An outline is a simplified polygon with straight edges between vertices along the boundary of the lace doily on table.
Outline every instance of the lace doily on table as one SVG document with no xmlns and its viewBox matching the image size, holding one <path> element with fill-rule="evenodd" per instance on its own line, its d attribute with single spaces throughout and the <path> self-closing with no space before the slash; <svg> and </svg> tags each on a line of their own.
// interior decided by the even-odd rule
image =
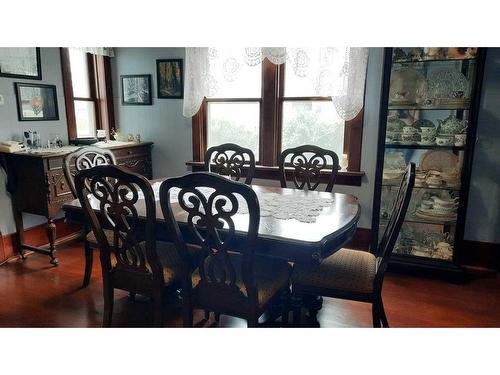
<svg viewBox="0 0 500 375">
<path fill-rule="evenodd" d="M 334 201 L 334 197 L 325 197 L 311 192 L 298 200 L 294 197 L 279 194 L 271 192 L 257 192 L 257 196 L 259 200 L 261 217 L 271 217 L 284 220 L 293 219 L 297 220 L 301 222 L 311 223 L 315 222 L 317 217 L 321 214 L 323 208 L 331 206 Z M 248 214 L 248 208 L 245 201 L 242 196 L 236 194 L 238 202 L 238 214 Z M 162 182 L 157 182 L 152 185 L 155 196 L 155 200 L 159 200 L 159 189 Z M 203 187 L 197 189 L 206 197 L 213 193 L 214 189 Z M 172 202 L 177 202 L 177 197 L 180 189 L 173 188 L 170 194 Z M 139 192 L 139 198 L 143 198 L 143 194 Z"/>
</svg>

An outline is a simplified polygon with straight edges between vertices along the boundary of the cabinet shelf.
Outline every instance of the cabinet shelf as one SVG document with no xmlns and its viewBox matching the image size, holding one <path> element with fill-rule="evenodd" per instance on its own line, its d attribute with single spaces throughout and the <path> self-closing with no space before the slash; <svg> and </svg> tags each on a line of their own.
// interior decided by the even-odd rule
<svg viewBox="0 0 500 375">
<path fill-rule="evenodd" d="M 414 186 L 414 191 L 415 189 L 432 190 L 445 190 L 460 191 L 461 187 L 448 187 L 446 186 L 438 187 L 418 186 Z M 384 187 L 388 187 L 399 188 L 399 183 L 397 184 L 386 183 L 382 183 L 383 188 Z"/>
<path fill-rule="evenodd" d="M 446 149 L 456 151 L 460 151 L 465 150 L 465 146 L 456 146 L 452 145 L 448 146 L 432 145 L 425 145 L 411 144 L 407 145 L 397 144 L 385 144 L 385 148 L 392 149 L 421 149 L 425 150 L 430 149 Z"/>
<path fill-rule="evenodd" d="M 450 104 L 442 104 L 434 106 L 428 105 L 429 106 L 424 105 L 408 104 L 388 104 L 388 110 L 466 110 L 470 109 L 470 102 L 466 102 L 462 105 L 458 105 L 454 103 Z"/>
<path fill-rule="evenodd" d="M 409 216 L 404 219 L 404 223 L 413 223 L 422 224 L 437 225 L 441 225 L 445 226 L 452 227 L 456 226 L 456 219 L 449 221 L 436 220 L 422 219 L 412 215 Z M 383 223 L 387 223 L 389 219 L 387 219 L 380 217 L 380 222 Z"/>
<path fill-rule="evenodd" d="M 439 62 L 452 62 L 471 61 L 475 61 L 477 57 L 472 57 L 470 58 L 444 58 L 432 59 L 412 60 L 397 60 L 393 61 L 395 65 L 396 64 L 400 64 L 404 65 L 409 64 L 428 63 Z"/>
</svg>

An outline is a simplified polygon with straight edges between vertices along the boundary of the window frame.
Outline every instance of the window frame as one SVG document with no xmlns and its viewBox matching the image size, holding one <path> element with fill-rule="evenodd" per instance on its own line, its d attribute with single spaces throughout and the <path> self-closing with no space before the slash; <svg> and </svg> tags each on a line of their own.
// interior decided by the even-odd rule
<svg viewBox="0 0 500 375">
<path fill-rule="evenodd" d="M 204 170 L 204 156 L 207 145 L 207 102 L 222 102 L 259 101 L 261 107 L 259 143 L 259 155 L 255 157 L 258 160 L 255 173 L 255 178 L 279 180 L 278 160 L 282 149 L 282 114 L 284 101 L 303 100 L 312 100 L 329 101 L 330 97 L 309 96 L 303 97 L 284 97 L 284 83 L 286 64 L 275 65 L 266 58 L 262 63 L 262 91 L 261 98 L 216 98 L 204 99 L 199 111 L 192 118 L 192 130 L 193 160 L 185 164 L 192 166 L 193 171 Z M 341 185 L 361 186 L 361 180 L 365 173 L 361 169 L 361 156 L 364 106 L 355 118 L 345 122 L 344 141 L 344 153 L 348 155 L 349 164 L 347 170 L 338 172 L 336 184 Z M 325 172 L 321 179 L 327 180 L 329 172 Z"/>
<path fill-rule="evenodd" d="M 109 141 L 111 131 L 115 129 L 114 116 L 113 99 L 111 77 L 111 69 L 110 58 L 107 56 L 100 56 L 86 53 L 88 65 L 90 92 L 90 98 L 75 97 L 73 93 L 73 88 L 71 74 L 71 68 L 69 52 L 69 48 L 60 48 L 61 65 L 65 100 L 68 135 L 68 141 L 70 142 L 77 138 L 77 130 L 75 110 L 75 101 L 86 101 L 94 103 L 96 119 L 96 130 L 102 129 L 106 130 L 106 137 Z"/>
</svg>

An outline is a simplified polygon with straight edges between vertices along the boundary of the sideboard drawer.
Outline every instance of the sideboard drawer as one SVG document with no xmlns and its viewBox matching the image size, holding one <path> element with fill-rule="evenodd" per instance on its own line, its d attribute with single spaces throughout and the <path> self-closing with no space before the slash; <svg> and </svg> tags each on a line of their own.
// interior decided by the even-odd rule
<svg viewBox="0 0 500 375">
<path fill-rule="evenodd" d="M 123 148 L 118 149 L 114 149 L 113 152 L 117 159 L 123 158 L 126 157 L 130 157 L 146 155 L 150 155 L 150 145 L 144 145 L 142 146 L 138 146 Z"/>
</svg>

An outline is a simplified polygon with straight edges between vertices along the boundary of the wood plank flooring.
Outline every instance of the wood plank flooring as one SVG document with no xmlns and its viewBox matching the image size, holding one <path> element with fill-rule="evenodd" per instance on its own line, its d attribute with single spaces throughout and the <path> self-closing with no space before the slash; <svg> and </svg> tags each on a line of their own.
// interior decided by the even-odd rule
<svg viewBox="0 0 500 375">
<path fill-rule="evenodd" d="M 83 272 L 83 251 L 81 246 L 74 244 L 59 248 L 60 267 L 54 267 L 50 265 L 46 256 L 34 254 L 24 261 L 15 261 L 0 267 L 0 327 L 100 327 L 103 307 L 99 260 L 96 253 L 93 274 L 90 286 L 84 290 L 80 288 Z M 467 283 L 458 285 L 439 280 L 389 273 L 385 280 L 383 291 L 384 304 L 391 327 L 500 327 L 500 277 L 494 272 L 471 274 Z M 325 298 L 318 319 L 321 327 L 371 327 L 371 310 L 368 304 Z M 136 302 L 130 301 L 126 292 L 115 291 L 115 311 L 113 317 L 113 327 L 149 327 L 152 320 L 151 306 L 146 298 L 138 298 Z M 181 311 L 178 301 L 173 295 L 164 312 L 164 327 L 182 327 Z M 246 327 L 246 322 L 239 319 L 223 316 L 220 323 L 220 327 Z M 214 326 L 212 321 L 202 322 L 202 311 L 195 313 L 195 321 L 200 326 Z"/>
</svg>

